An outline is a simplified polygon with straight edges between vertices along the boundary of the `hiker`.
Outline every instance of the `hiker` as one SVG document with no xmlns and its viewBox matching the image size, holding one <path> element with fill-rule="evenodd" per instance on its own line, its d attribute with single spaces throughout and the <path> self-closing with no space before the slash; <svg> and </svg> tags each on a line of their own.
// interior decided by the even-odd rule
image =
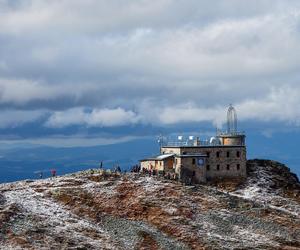
<svg viewBox="0 0 300 250">
<path fill-rule="evenodd" d="M 55 177 L 56 175 L 56 170 L 54 169 L 52 169 L 51 172 L 52 177 Z"/>
<path fill-rule="evenodd" d="M 138 168 L 136 164 L 134 167 L 134 172 L 137 173 L 138 172 Z"/>
<path fill-rule="evenodd" d="M 103 161 L 101 161 L 100 164 L 100 169 L 104 168 L 103 167 Z"/>
<path fill-rule="evenodd" d="M 134 165 L 131 169 L 132 174 L 133 173 L 136 173 L 136 165 Z"/>
<path fill-rule="evenodd" d="M 132 168 L 131 172 L 135 173 L 139 173 L 141 169 L 139 165 L 134 165 Z"/>
<path fill-rule="evenodd" d="M 121 168 L 117 165 L 116 164 L 113 171 L 114 173 L 121 172 Z"/>
</svg>

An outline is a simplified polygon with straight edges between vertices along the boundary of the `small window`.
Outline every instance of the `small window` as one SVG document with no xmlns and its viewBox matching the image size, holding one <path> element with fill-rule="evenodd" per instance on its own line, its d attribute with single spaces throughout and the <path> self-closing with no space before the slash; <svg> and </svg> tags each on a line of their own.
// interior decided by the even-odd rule
<svg viewBox="0 0 300 250">
<path fill-rule="evenodd" d="M 176 157 L 175 162 L 176 166 L 178 161 Z"/>
<path fill-rule="evenodd" d="M 184 151 L 181 153 L 184 155 L 188 154 Z"/>
<path fill-rule="evenodd" d="M 220 165 L 217 165 L 217 169 L 219 172 L 220 168 Z"/>
<path fill-rule="evenodd" d="M 228 150 L 227 154 L 227 158 L 231 157 L 230 156 L 230 152 Z"/>
<path fill-rule="evenodd" d="M 210 155 L 210 152 L 207 152 L 207 156 L 209 159 Z"/>
<path fill-rule="evenodd" d="M 236 155 L 239 159 L 241 153 L 239 152 L 241 151 L 237 151 Z"/>
<path fill-rule="evenodd" d="M 237 170 L 240 170 L 240 164 L 237 164 Z"/>
<path fill-rule="evenodd" d="M 227 170 L 230 170 L 230 165 L 227 165 Z"/>
<path fill-rule="evenodd" d="M 194 157 L 192 160 L 192 164 L 195 165 L 196 163 L 196 159 Z"/>
<path fill-rule="evenodd" d="M 220 152 L 217 152 L 216 155 L 217 158 L 221 157 L 220 156 Z"/>
<path fill-rule="evenodd" d="M 210 165 L 207 165 L 206 168 L 207 171 L 211 170 L 210 169 Z"/>
</svg>

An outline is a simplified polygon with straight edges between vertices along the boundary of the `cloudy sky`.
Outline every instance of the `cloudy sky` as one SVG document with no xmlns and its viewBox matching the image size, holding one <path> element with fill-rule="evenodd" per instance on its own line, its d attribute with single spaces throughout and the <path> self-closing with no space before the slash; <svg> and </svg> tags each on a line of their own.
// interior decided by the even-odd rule
<svg viewBox="0 0 300 250">
<path fill-rule="evenodd" d="M 0 0 L 0 119 L 1 139 L 6 140 L 39 139 L 49 137 L 87 137 L 98 134 L 117 134 L 121 137 L 137 136 L 134 128 L 151 128 L 154 135 L 157 128 L 206 123 L 219 127 L 224 123 L 226 106 L 231 102 L 237 107 L 240 122 L 257 124 L 257 130 L 262 130 L 261 124 L 274 124 L 278 127 L 298 128 L 300 122 L 300 0 L 254 0 L 248 1 L 232 0 L 45 0 Z"/>
</svg>

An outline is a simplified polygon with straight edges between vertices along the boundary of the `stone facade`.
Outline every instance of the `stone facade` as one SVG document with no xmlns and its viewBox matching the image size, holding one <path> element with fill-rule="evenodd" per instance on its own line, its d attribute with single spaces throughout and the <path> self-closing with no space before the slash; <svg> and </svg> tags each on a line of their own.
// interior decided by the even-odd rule
<svg viewBox="0 0 300 250">
<path fill-rule="evenodd" d="M 161 155 L 155 158 L 149 158 L 141 161 L 141 169 L 151 171 L 153 170 L 174 176 L 178 179 L 184 182 L 197 183 L 205 182 L 216 179 L 229 178 L 234 178 L 239 177 L 244 179 L 247 175 L 246 168 L 247 154 L 245 145 L 231 145 L 235 143 L 230 143 L 230 145 L 214 145 L 206 146 L 202 145 L 192 146 L 161 146 Z M 240 143 L 236 138 L 233 141 Z M 223 141 L 227 141 L 225 137 Z"/>
<path fill-rule="evenodd" d="M 194 178 L 196 182 L 205 182 L 205 181 L 217 178 L 240 177 L 246 177 L 247 173 L 246 172 L 246 146 L 225 146 L 210 146 L 174 147 L 161 147 L 161 153 L 163 154 L 176 153 L 174 168 L 176 173 L 178 174 L 180 179 L 184 168 L 194 173 Z M 199 159 L 203 159 L 204 163 L 203 165 L 198 165 L 197 163 Z"/>
<path fill-rule="evenodd" d="M 154 170 L 158 172 L 161 171 L 167 172 L 169 171 L 173 172 L 172 171 L 174 167 L 174 162 L 175 160 L 173 155 L 171 156 L 161 158 L 157 157 L 158 158 L 153 158 L 145 159 L 140 161 L 141 167 L 141 169 L 144 169 L 149 171 Z"/>
</svg>

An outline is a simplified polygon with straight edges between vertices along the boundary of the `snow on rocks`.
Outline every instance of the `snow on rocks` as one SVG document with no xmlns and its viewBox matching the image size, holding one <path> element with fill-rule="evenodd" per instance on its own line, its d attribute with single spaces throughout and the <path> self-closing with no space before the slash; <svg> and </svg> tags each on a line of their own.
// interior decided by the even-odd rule
<svg viewBox="0 0 300 250">
<path fill-rule="evenodd" d="M 297 180 L 294 180 L 292 174 L 292 177 L 289 176 L 289 170 L 285 169 L 286 167 L 279 165 L 287 173 L 285 173 L 287 180 L 282 179 L 282 176 L 278 176 L 277 172 L 273 172 L 272 164 L 275 164 L 274 169 L 279 164 L 271 161 L 261 161 L 252 163 L 249 168 L 250 176 L 247 180 L 243 187 L 230 194 L 246 199 L 251 200 L 264 206 L 284 212 L 295 216 L 300 217 L 300 206 L 299 202 L 284 195 L 283 190 L 280 186 L 281 185 L 285 188 L 285 182 L 288 184 L 293 184 L 288 182 L 292 178 L 293 181 L 297 184 Z M 276 182 L 278 178 L 282 182 L 278 185 Z M 261 165 L 257 164 L 260 163 Z"/>
<path fill-rule="evenodd" d="M 0 231 L 0 249 L 18 248 L 29 249 L 47 249 L 51 248 L 62 249 L 75 249 L 79 247 L 87 249 L 219 249 L 279 249 L 291 246 L 300 247 L 300 237 L 299 202 L 285 195 L 281 191 L 279 183 L 282 179 L 270 175 L 270 169 L 263 167 L 254 168 L 246 183 L 231 193 L 208 185 L 184 186 L 178 183 L 156 177 L 152 177 L 136 174 L 130 174 L 122 175 L 97 171 L 93 170 L 45 180 L 40 180 L 32 182 L 26 181 L 0 185 L 0 222 L 5 226 Z M 284 177 L 293 180 L 286 172 Z M 5 218 L 1 221 L 1 215 Z"/>
<path fill-rule="evenodd" d="M 33 188 L 24 186 L 24 182 L 18 182 L 20 183 L 10 185 L 11 189 L 4 192 L 4 196 L 6 200 L 5 204 L 8 206 L 15 203 L 22 210 L 22 221 L 18 220 L 12 223 L 11 228 L 16 235 L 20 234 L 33 229 L 32 223 L 41 228 L 47 228 L 44 233 L 46 238 L 54 238 L 58 237 L 65 241 L 69 239 L 75 243 L 80 245 L 80 242 L 87 242 L 90 247 L 99 247 L 113 248 L 114 242 L 105 232 L 102 228 L 89 221 L 75 215 L 58 203 L 50 199 L 44 193 L 36 192 Z M 33 183 L 36 188 L 41 185 L 48 183 L 50 181 L 38 181 Z M 35 247 L 42 249 L 46 243 L 44 241 L 41 246 L 37 240 Z M 94 232 L 90 234 L 99 235 L 98 239 L 89 236 L 87 232 Z M 1 249 L 7 249 L 9 246 L 4 245 Z M 50 184 L 59 184 L 57 180 Z M 12 188 L 14 185 L 15 189 Z"/>
</svg>

